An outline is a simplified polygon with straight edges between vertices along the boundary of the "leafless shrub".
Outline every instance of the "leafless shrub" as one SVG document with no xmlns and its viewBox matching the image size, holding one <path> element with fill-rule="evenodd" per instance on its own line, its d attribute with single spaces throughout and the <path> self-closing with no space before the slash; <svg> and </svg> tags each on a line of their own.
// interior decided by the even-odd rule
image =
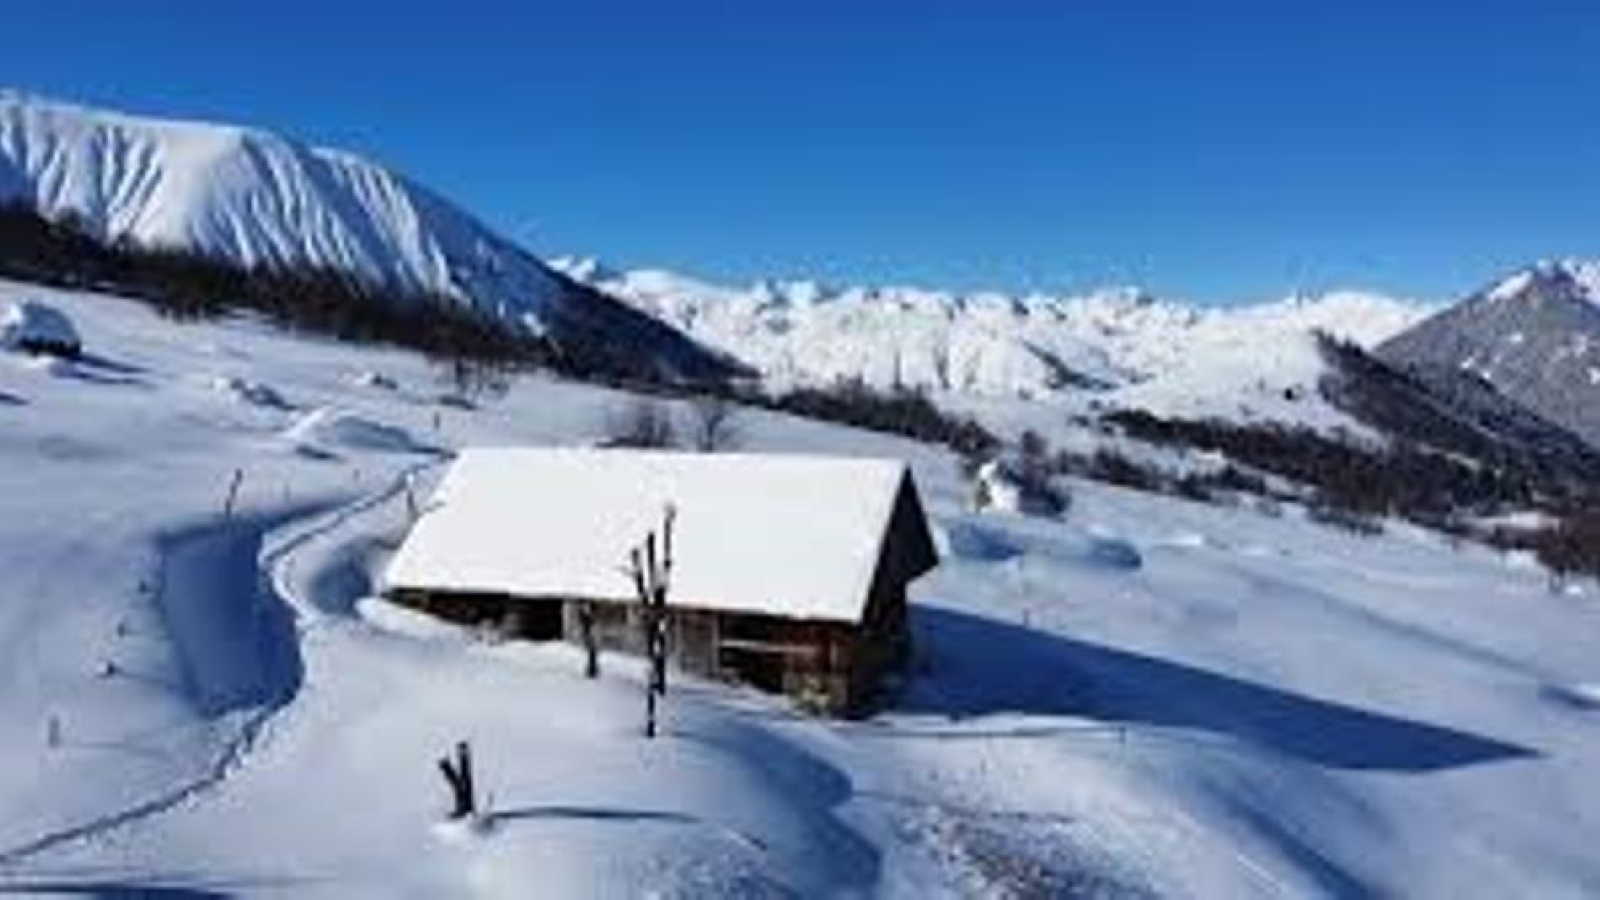
<svg viewBox="0 0 1600 900">
<path fill-rule="evenodd" d="M 620 407 L 613 410 L 609 416 L 603 441 L 605 446 L 649 449 L 670 448 L 678 445 L 678 438 L 669 407 L 663 402 L 647 397 L 637 397 Z"/>
<path fill-rule="evenodd" d="M 453 354 L 435 361 L 436 378 L 447 390 L 445 403 L 471 409 L 484 400 L 500 399 L 509 391 L 512 371 L 508 365 L 492 359 L 478 358 L 465 354 Z"/>
<path fill-rule="evenodd" d="M 693 448 L 702 453 L 722 452 L 735 448 L 739 439 L 736 405 L 726 397 L 715 394 L 706 394 L 695 397 L 690 404 L 692 417 L 690 438 Z"/>
</svg>

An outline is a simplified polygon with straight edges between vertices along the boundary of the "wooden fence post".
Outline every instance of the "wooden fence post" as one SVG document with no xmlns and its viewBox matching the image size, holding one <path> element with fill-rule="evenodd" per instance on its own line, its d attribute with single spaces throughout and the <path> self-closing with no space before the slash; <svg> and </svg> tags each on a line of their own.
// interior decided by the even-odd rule
<svg viewBox="0 0 1600 900">
<path fill-rule="evenodd" d="M 232 476 L 224 508 L 224 519 L 228 520 L 232 518 L 239 490 L 241 486 L 243 475 L 242 469 L 235 469 Z"/>
<path fill-rule="evenodd" d="M 477 811 L 475 789 L 470 746 L 465 740 L 456 744 L 454 764 L 448 757 L 438 759 L 438 766 L 450 787 L 452 795 L 452 810 L 449 817 L 453 820 L 458 820 L 475 815 Z"/>
</svg>

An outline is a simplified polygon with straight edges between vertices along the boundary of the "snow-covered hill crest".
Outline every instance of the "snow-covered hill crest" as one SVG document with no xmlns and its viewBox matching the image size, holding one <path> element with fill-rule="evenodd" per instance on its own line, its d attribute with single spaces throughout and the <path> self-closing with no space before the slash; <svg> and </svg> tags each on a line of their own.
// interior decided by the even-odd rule
<svg viewBox="0 0 1600 900">
<path fill-rule="evenodd" d="M 1481 293 L 1486 301 L 1521 301 L 1529 303 L 1563 299 L 1582 301 L 1600 307 L 1600 262 L 1576 259 L 1543 260 L 1502 279 Z"/>
</svg>

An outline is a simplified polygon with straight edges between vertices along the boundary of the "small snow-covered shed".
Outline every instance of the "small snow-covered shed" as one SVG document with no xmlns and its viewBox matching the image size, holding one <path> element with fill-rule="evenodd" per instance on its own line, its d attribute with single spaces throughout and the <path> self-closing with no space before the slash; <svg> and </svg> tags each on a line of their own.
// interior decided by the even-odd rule
<svg viewBox="0 0 1600 900">
<path fill-rule="evenodd" d="M 622 449 L 478 448 L 465 450 L 453 464 L 386 571 L 386 594 L 394 601 L 457 621 L 496 626 L 518 638 L 577 640 L 580 606 L 594 612 L 602 645 L 635 652 L 643 645 L 643 620 L 626 562 L 628 551 L 660 523 L 669 504 L 675 511 L 669 618 L 671 655 L 679 668 L 797 696 L 828 712 L 850 713 L 868 706 L 886 673 L 903 662 L 909 649 L 905 592 L 910 582 L 937 565 L 937 552 L 908 466 L 895 460 L 747 454 L 696 454 Z"/>
</svg>

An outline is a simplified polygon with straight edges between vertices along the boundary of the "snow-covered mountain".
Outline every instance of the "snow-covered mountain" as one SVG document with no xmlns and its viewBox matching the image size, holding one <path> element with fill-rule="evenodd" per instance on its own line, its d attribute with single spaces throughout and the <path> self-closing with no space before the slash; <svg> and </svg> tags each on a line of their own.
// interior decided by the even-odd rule
<svg viewBox="0 0 1600 900">
<path fill-rule="evenodd" d="M 1157 408 L 1176 413 L 1235 413 L 1241 403 L 1258 407 L 1310 395 L 1324 367 L 1312 336 L 1320 330 L 1370 346 L 1424 317 L 1428 307 L 1378 294 L 1340 292 L 1236 308 L 1202 308 L 1156 298 L 1137 288 L 1106 289 L 1078 296 L 959 294 L 901 287 L 832 289 L 813 282 L 761 282 L 745 287 L 726 287 L 659 270 L 617 271 L 589 259 L 552 259 L 551 263 L 569 275 L 634 304 L 713 347 L 738 356 L 777 383 L 821 383 L 855 377 L 880 387 L 901 385 L 945 393 L 1014 398 L 1079 400 L 1089 392 L 1108 402 Z"/>
<path fill-rule="evenodd" d="M 410 294 L 433 293 L 460 299 L 538 329 L 545 306 L 562 301 L 562 286 L 544 266 L 444 200 L 388 170 L 352 154 L 307 146 L 267 132 L 229 126 L 151 119 L 91 109 L 7 92 L 0 94 L 0 200 L 23 200 L 51 218 L 70 213 L 91 233 L 109 241 L 130 239 L 144 245 L 197 250 L 248 266 L 262 263 L 333 268 Z"/>
<path fill-rule="evenodd" d="M 1383 343 L 1379 354 L 1390 362 L 1421 371 L 1462 373 L 1486 381 L 1507 397 L 1600 447 L 1600 263 L 1575 260 L 1543 261 L 1507 277 Z"/>
<path fill-rule="evenodd" d="M 269 132 L 225 125 L 137 117 L 0 90 L 0 203 L 24 204 L 51 218 L 69 217 L 100 240 L 197 252 L 244 266 L 269 265 L 293 269 L 313 267 L 345 272 L 398 298 L 443 296 L 531 334 L 653 357 L 675 370 L 705 364 L 691 344 L 632 310 L 571 282 L 446 200 L 386 168 L 347 152 L 308 146 Z"/>
<path fill-rule="evenodd" d="M 700 345 L 747 363 L 777 386 L 858 378 L 879 386 L 905 385 L 966 397 L 1082 400 L 1087 393 L 1115 392 L 1107 401 L 1189 414 L 1253 412 L 1311 392 L 1322 369 L 1310 333 L 1319 328 L 1367 345 L 1388 337 L 1422 316 L 1418 306 L 1376 295 L 1343 293 L 1228 310 L 1202 309 L 1155 298 L 1136 288 L 1111 288 L 1079 296 L 961 294 L 902 287 L 833 289 L 811 282 L 762 282 L 737 289 L 652 269 L 614 273 L 591 261 L 561 260 L 549 265 L 502 238 L 449 202 L 387 169 L 347 152 L 313 147 L 267 132 L 231 126 L 138 117 L 0 91 L 0 202 L 24 203 L 53 218 L 69 216 L 101 240 L 195 251 L 241 264 L 331 268 L 390 289 L 395 297 L 439 295 L 567 347 L 654 361 L 667 370 L 708 372 L 727 362 Z M 1303 419 L 1304 408 L 1279 411 Z"/>
</svg>

